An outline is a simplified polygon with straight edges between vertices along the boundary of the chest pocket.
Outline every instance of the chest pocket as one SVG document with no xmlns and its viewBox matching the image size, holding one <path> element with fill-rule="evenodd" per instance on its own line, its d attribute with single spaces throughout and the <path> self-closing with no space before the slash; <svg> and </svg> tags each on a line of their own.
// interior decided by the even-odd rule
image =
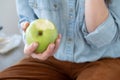
<svg viewBox="0 0 120 80">
<path fill-rule="evenodd" d="M 57 11 L 59 8 L 59 2 L 58 1 L 60 0 L 29 0 L 29 4 L 32 9 L 37 9 L 41 11 L 42 10 L 55 11 Z"/>
</svg>

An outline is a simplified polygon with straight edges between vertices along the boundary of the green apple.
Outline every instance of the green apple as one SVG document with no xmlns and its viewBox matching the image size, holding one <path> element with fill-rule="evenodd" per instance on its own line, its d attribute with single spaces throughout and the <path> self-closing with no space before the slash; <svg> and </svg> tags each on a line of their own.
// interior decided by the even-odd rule
<svg viewBox="0 0 120 80">
<path fill-rule="evenodd" d="M 49 44 L 55 42 L 56 38 L 57 40 L 58 33 L 56 27 L 53 23 L 48 20 L 44 19 L 36 19 L 38 20 L 33 20 L 35 21 L 31 22 L 27 29 L 25 34 L 26 36 L 26 41 L 28 45 L 34 42 L 37 42 L 39 44 L 35 52 L 37 53 L 41 53 L 44 52 L 47 48 Z"/>
</svg>

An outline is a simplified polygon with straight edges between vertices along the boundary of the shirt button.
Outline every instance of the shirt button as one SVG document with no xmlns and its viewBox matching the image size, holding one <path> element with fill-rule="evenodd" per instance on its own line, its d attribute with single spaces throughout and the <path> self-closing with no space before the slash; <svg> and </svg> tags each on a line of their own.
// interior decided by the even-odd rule
<svg viewBox="0 0 120 80">
<path fill-rule="evenodd" d="M 73 11 L 72 7 L 69 11 L 72 12 L 73 12 Z"/>
<path fill-rule="evenodd" d="M 73 18 L 73 16 L 70 16 L 70 18 Z"/>
<path fill-rule="evenodd" d="M 53 5 L 55 9 L 57 8 L 57 4 L 55 4 Z"/>
<path fill-rule="evenodd" d="M 34 8 L 37 8 L 37 3 L 35 3 L 34 6 Z"/>
<path fill-rule="evenodd" d="M 70 38 L 68 38 L 68 41 L 71 42 L 73 40 Z"/>
</svg>

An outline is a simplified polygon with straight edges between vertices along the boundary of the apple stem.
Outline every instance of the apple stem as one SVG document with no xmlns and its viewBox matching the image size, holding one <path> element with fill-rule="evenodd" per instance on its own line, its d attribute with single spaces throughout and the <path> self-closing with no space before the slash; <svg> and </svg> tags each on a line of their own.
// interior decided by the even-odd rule
<svg viewBox="0 0 120 80">
<path fill-rule="evenodd" d="M 42 36 L 40 35 L 43 35 L 43 31 L 39 31 L 38 34 L 38 35 Z"/>
</svg>

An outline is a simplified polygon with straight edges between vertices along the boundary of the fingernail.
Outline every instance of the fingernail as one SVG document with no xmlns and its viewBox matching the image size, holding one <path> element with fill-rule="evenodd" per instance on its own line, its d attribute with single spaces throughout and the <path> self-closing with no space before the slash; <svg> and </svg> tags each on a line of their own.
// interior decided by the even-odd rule
<svg viewBox="0 0 120 80">
<path fill-rule="evenodd" d="M 60 33 L 59 35 L 60 39 L 62 36 Z"/>
<path fill-rule="evenodd" d="M 30 55 L 34 58 L 36 58 L 35 54 Z"/>
<path fill-rule="evenodd" d="M 60 39 L 58 39 L 57 42 L 60 42 Z"/>
<path fill-rule="evenodd" d="M 51 44 L 50 47 L 50 49 L 53 49 L 55 45 L 53 44 Z"/>
<path fill-rule="evenodd" d="M 39 45 L 37 43 L 32 43 L 34 44 L 31 46 L 36 47 Z"/>
</svg>

